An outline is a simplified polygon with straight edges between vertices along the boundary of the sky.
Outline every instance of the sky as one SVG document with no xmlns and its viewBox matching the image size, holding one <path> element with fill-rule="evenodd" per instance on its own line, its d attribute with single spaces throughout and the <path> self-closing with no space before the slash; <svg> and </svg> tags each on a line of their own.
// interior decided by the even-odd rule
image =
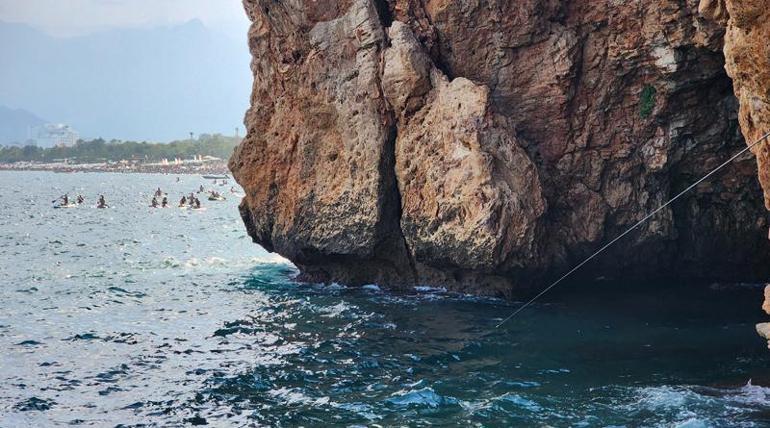
<svg viewBox="0 0 770 428">
<path fill-rule="evenodd" d="M 248 23 L 240 0 L 0 0 L 0 21 L 27 24 L 55 36 L 78 36 L 104 30 L 119 28 L 138 28 L 180 24 L 195 19 L 202 21 L 206 26 L 234 38 L 244 38 Z"/>
<path fill-rule="evenodd" d="M 187 136 L 188 132 L 232 134 L 237 126 L 242 128 L 244 112 L 248 109 L 252 79 L 247 39 L 249 23 L 240 0 L 0 0 L 0 106 L 24 110 L 48 122 L 70 124 L 84 139 L 97 137 L 157 141 L 166 141 Z M 21 129 L 28 130 L 28 125 L 20 124 Z"/>
</svg>

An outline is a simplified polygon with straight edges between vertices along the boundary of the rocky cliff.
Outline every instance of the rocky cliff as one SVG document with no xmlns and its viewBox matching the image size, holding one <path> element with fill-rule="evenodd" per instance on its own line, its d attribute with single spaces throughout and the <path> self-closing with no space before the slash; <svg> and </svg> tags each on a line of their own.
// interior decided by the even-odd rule
<svg viewBox="0 0 770 428">
<path fill-rule="evenodd" d="M 701 0 L 700 14 L 727 28 L 724 40 L 724 51 L 726 59 L 726 69 L 734 84 L 734 92 L 740 103 L 739 121 L 744 135 L 748 141 L 755 141 L 770 131 L 770 0 Z M 765 205 L 770 210 L 770 144 L 764 144 L 756 147 L 753 151 L 757 158 L 759 179 L 765 191 Z"/>
<path fill-rule="evenodd" d="M 766 8 L 763 1 L 740 1 L 750 9 L 735 8 L 738 1 L 680 0 L 629 1 L 607 0 L 468 0 L 244 0 L 245 9 L 253 23 L 249 33 L 254 87 L 245 122 L 249 133 L 230 161 L 231 171 L 247 193 L 240 210 L 249 233 L 256 242 L 291 259 L 309 280 L 392 285 L 435 284 L 481 294 L 510 295 L 518 288 L 541 285 L 586 256 L 744 146 L 741 127 L 749 140 L 769 130 Z M 582 275 L 630 280 L 664 277 L 681 279 L 750 281 L 770 275 L 767 221 L 754 157 L 745 157 L 654 218 L 583 270 Z M 770 191 L 769 169 L 760 168 L 760 178 Z M 761 167 L 769 155 L 763 146 L 757 152 Z"/>
<path fill-rule="evenodd" d="M 763 323 L 756 324 L 756 330 L 759 335 L 767 340 L 768 340 L 768 348 L 770 348 L 770 322 Z M 765 313 L 770 314 L 770 285 L 766 285 L 764 289 L 764 301 L 762 305 L 762 309 Z"/>
<path fill-rule="evenodd" d="M 703 15 L 726 28 L 724 39 L 724 49 L 727 72 L 733 80 L 734 92 L 740 103 L 739 120 L 743 133 L 749 142 L 756 141 L 770 132 L 770 3 L 766 0 L 701 0 L 699 11 Z M 765 191 L 765 206 L 770 210 L 770 142 L 751 148 L 757 160 L 759 179 Z M 759 323 L 756 327 L 758 334 L 768 340 L 770 348 L 770 323 Z M 764 289 L 764 302 L 761 308 L 770 315 L 770 284 Z"/>
</svg>

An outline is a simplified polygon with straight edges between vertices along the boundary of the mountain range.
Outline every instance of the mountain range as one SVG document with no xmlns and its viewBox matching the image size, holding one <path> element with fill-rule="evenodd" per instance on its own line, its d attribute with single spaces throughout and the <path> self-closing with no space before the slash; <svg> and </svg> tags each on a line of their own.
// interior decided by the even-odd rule
<svg viewBox="0 0 770 428">
<path fill-rule="evenodd" d="M 198 21 L 194 20 L 177 26 L 135 29 L 117 29 L 76 37 L 64 38 L 54 37 L 26 25 L 0 22 L 0 104 L 15 109 L 22 109 L 49 120 L 71 125 L 85 138 L 99 137 L 138 140 L 166 141 L 185 137 L 191 132 L 232 134 L 242 123 L 244 113 L 248 105 L 251 86 L 250 61 L 246 40 L 235 40 L 211 30 Z"/>
<path fill-rule="evenodd" d="M 12 109 L 4 106 L 0 106 L 0 144 L 21 144 L 31 137 L 35 129 L 47 122 L 34 114 L 22 109 Z"/>
</svg>

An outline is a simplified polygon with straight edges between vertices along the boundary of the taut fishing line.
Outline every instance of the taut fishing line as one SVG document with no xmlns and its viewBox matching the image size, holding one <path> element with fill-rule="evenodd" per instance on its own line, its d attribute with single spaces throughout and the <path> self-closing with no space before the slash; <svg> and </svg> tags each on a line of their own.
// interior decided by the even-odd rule
<svg viewBox="0 0 770 428">
<path fill-rule="evenodd" d="M 578 264 L 562 276 L 517 309 L 507 317 L 497 324 L 495 328 L 498 328 L 522 311 L 583 266 L 591 260 L 603 252 L 622 238 L 644 223 L 660 211 L 687 193 L 701 183 L 745 153 L 762 142 L 770 136 L 770 131 L 760 138 L 737 153 L 669 200 L 648 214 L 643 218 Z"/>
</svg>

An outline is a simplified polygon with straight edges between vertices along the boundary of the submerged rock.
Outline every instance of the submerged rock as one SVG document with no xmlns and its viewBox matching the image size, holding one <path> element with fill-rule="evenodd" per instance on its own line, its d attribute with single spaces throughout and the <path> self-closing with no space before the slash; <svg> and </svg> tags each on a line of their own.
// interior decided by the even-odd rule
<svg viewBox="0 0 770 428">
<path fill-rule="evenodd" d="M 436 284 L 467 292 L 508 296 L 520 288 L 536 286 L 564 272 L 744 146 L 742 132 L 752 139 L 770 119 L 761 101 L 767 94 L 768 68 L 760 57 L 767 44 L 746 52 L 739 46 L 761 43 L 764 8 L 742 13 L 732 1 L 660 0 L 630 4 L 611 0 L 562 2 L 547 0 L 463 2 L 436 0 L 386 0 L 288 1 L 244 0 L 252 24 L 249 34 L 255 79 L 251 107 L 246 116 L 247 136 L 230 161 L 230 169 L 246 191 L 240 212 L 254 241 L 292 260 L 309 280 L 397 286 Z M 753 159 L 741 159 L 651 220 L 580 272 L 585 276 L 635 280 L 657 278 L 733 281 L 760 280 L 770 274 L 766 213 Z M 723 38 L 735 89 L 724 68 Z"/>
<path fill-rule="evenodd" d="M 768 340 L 768 348 L 770 348 L 770 323 L 760 323 L 756 325 L 756 329 L 759 335 L 767 340 Z"/>
</svg>

